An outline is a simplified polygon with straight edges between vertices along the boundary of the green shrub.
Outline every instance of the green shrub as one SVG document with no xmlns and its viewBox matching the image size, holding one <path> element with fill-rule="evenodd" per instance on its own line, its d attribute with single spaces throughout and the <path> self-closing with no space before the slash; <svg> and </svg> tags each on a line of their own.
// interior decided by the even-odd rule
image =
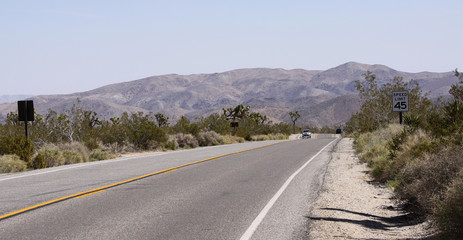
<svg viewBox="0 0 463 240">
<path fill-rule="evenodd" d="M 243 127 L 238 127 L 236 131 L 236 134 L 235 135 L 244 139 L 247 141 L 252 141 L 251 135 L 248 129 L 247 129 Z"/>
<path fill-rule="evenodd" d="M 163 129 L 159 128 L 155 123 L 154 116 L 150 115 L 146 115 L 141 112 L 137 113 L 134 113 L 129 116 L 125 114 L 122 118 L 122 124 L 126 129 L 125 133 L 126 133 L 128 141 L 134 145 L 137 149 L 145 150 L 156 149 L 160 145 L 164 144 L 167 140 L 167 136 Z"/>
<path fill-rule="evenodd" d="M 178 143 L 174 140 L 166 142 L 164 146 L 166 148 L 164 149 L 175 150 L 178 148 Z"/>
<path fill-rule="evenodd" d="M 24 136 L 14 136 L 7 135 L 0 137 L 0 155 L 3 155 L 14 154 L 20 157 L 20 159 L 25 160 L 23 161 L 29 162 L 34 153 L 35 149 L 35 148 L 32 142 Z"/>
<path fill-rule="evenodd" d="M 111 158 L 111 155 L 107 152 L 100 149 L 93 149 L 89 157 L 90 161 L 95 161 L 106 160 Z"/>
<path fill-rule="evenodd" d="M 27 163 L 19 158 L 19 156 L 15 155 L 2 155 L 4 156 L 0 156 L 0 173 L 9 173 L 25 171 L 27 168 Z"/>
</svg>

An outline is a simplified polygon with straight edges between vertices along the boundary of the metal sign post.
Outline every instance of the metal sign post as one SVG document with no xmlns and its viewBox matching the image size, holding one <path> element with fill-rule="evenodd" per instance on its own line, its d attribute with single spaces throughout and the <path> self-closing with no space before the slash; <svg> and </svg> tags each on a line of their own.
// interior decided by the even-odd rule
<svg viewBox="0 0 463 240">
<path fill-rule="evenodd" d="M 18 120 L 20 121 L 24 121 L 25 123 L 25 133 L 27 139 L 28 137 L 28 121 L 34 121 L 34 110 L 33 101 L 31 100 L 27 100 L 23 101 L 18 101 Z"/>
<path fill-rule="evenodd" d="M 408 94 L 409 96 L 409 91 L 393 91 L 392 94 L 392 111 L 395 112 L 399 112 L 399 119 L 401 125 L 402 123 L 402 112 L 408 112 L 409 110 L 409 99 Z"/>
</svg>

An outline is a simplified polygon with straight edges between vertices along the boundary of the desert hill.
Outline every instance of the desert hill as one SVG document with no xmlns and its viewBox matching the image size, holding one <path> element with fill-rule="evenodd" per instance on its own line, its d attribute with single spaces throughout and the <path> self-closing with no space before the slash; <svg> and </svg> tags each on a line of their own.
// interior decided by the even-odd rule
<svg viewBox="0 0 463 240">
<path fill-rule="evenodd" d="M 401 76 L 407 81 L 412 79 L 419 82 L 424 91 L 431 91 L 431 96 L 435 97 L 447 94 L 451 84 L 455 83 L 456 79 L 451 72 L 441 73 L 433 73 L 429 72 L 413 73 L 401 72 L 382 65 L 372 65 L 350 62 L 324 71 L 296 69 L 292 70 L 259 68 L 249 69 L 241 69 L 220 73 L 184 75 L 175 74 L 149 77 L 143 79 L 104 86 L 90 91 L 64 95 L 44 95 L 33 97 L 36 110 L 41 114 L 45 114 L 49 108 L 61 113 L 70 108 L 80 99 L 80 104 L 83 108 L 97 112 L 100 117 L 107 119 L 113 116 L 120 116 L 122 112 L 161 112 L 174 120 L 183 115 L 192 118 L 216 112 L 220 112 L 223 107 L 230 107 L 241 103 L 251 106 L 252 111 L 258 111 L 266 115 L 274 121 L 282 121 L 289 122 L 288 112 L 298 110 L 302 115 L 297 124 L 308 124 L 318 126 L 326 125 L 331 126 L 339 125 L 347 121 L 353 113 L 359 109 L 359 104 L 355 87 L 355 80 L 362 79 L 362 74 L 369 71 L 377 75 L 378 82 L 382 83 L 391 79 L 396 76 Z M 9 111 L 16 111 L 16 103 L 0 104 L 0 115 L 4 118 Z"/>
</svg>

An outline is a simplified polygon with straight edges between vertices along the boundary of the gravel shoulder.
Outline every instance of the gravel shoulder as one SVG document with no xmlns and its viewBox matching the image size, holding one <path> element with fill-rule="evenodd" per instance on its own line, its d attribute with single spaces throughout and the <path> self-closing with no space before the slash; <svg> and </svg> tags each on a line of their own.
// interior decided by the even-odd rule
<svg viewBox="0 0 463 240">
<path fill-rule="evenodd" d="M 408 214 L 400 209 L 399 205 L 394 202 L 392 192 L 383 186 L 372 182 L 368 174 L 369 168 L 355 156 L 353 148 L 353 140 L 349 138 L 343 138 L 335 148 L 325 176 L 325 180 L 319 196 L 312 209 L 309 219 L 309 239 L 430 239 L 430 222 L 419 222 L 411 220 Z"/>
</svg>

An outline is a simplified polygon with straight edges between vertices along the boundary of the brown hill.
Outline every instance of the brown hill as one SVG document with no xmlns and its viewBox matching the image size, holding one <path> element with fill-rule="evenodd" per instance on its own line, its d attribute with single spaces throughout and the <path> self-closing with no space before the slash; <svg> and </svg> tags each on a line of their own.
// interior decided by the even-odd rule
<svg viewBox="0 0 463 240">
<path fill-rule="evenodd" d="M 451 72 L 443 73 L 432 73 L 428 72 L 416 73 L 401 72 L 382 65 L 370 65 L 350 62 L 325 71 L 311 71 L 300 69 L 292 70 L 259 68 L 253 69 L 240 69 L 222 73 L 183 75 L 171 75 L 155 76 L 133 81 L 109 85 L 89 91 L 65 95 L 46 95 L 33 97 L 37 111 L 42 114 L 46 113 L 49 108 L 61 113 L 70 108 L 79 98 L 82 108 L 98 112 L 99 116 L 107 119 L 112 116 L 120 116 L 122 112 L 161 112 L 174 120 L 183 115 L 194 117 L 219 112 L 224 107 L 230 107 L 242 103 L 251 106 L 253 111 L 258 111 L 270 117 L 274 121 L 282 121 L 289 122 L 288 112 L 298 110 L 302 116 L 298 124 L 308 124 L 318 126 L 326 125 L 331 126 L 340 125 L 349 119 L 352 113 L 359 109 L 354 80 L 362 79 L 362 74 L 368 71 L 375 73 L 380 83 L 387 81 L 396 76 L 402 76 L 407 81 L 413 79 L 419 82 L 425 91 L 432 91 L 432 96 L 437 96 L 445 94 L 456 79 Z M 16 104 L 0 104 L 0 114 L 4 118 L 9 111 L 16 111 Z"/>
</svg>

